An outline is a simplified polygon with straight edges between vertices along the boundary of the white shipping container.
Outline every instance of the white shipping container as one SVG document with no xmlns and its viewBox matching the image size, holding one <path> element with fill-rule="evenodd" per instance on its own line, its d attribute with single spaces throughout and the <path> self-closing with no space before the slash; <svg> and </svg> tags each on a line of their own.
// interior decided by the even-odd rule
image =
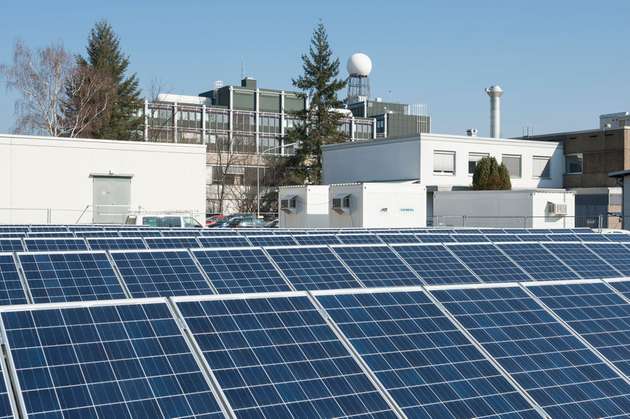
<svg viewBox="0 0 630 419">
<path fill-rule="evenodd" d="M 330 185 L 329 194 L 330 209 L 329 216 L 329 228 L 344 228 L 348 227 L 361 228 L 391 228 L 426 227 L 426 189 L 423 185 L 412 183 L 353 183 L 351 184 L 336 184 Z"/>
<path fill-rule="evenodd" d="M 433 193 L 433 225 L 443 225 L 472 227 L 541 228 L 573 228 L 575 224 L 575 194 L 569 191 L 557 190 L 522 190 L 500 191 L 437 191 Z"/>
<path fill-rule="evenodd" d="M 324 228 L 328 227 L 329 189 L 329 185 L 298 185 L 296 186 L 284 186 L 279 188 L 278 199 L 279 199 L 278 208 L 279 228 Z"/>
</svg>

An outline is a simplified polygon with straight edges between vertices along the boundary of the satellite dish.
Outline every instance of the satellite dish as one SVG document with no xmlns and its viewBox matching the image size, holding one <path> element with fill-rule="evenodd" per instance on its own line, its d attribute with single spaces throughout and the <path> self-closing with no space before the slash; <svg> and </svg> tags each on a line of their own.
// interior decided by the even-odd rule
<svg viewBox="0 0 630 419">
<path fill-rule="evenodd" d="M 347 68 L 349 75 L 354 76 L 367 77 L 370 73 L 372 69 L 372 62 L 370 58 L 366 54 L 362 53 L 354 53 L 349 59 L 347 63 Z"/>
</svg>

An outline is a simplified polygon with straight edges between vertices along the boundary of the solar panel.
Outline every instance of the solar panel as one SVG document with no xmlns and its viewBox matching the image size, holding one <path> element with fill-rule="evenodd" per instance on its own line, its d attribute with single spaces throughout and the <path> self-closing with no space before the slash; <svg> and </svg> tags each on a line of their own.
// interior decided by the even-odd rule
<svg viewBox="0 0 630 419">
<path fill-rule="evenodd" d="M 570 229 L 573 233 L 578 234 L 594 234 L 595 232 L 590 228 L 572 228 L 574 229 Z"/>
<path fill-rule="evenodd" d="M 192 250 L 193 254 L 207 275 L 219 294 L 258 292 L 288 291 L 291 289 L 284 279 L 260 248 L 239 248 L 241 249 Z"/>
<path fill-rule="evenodd" d="M 550 234 L 547 236 L 549 239 L 549 241 L 562 242 L 579 242 L 580 240 L 578 236 L 574 234 Z"/>
<path fill-rule="evenodd" d="M 66 231 L 64 232 L 29 232 L 26 237 L 33 238 L 73 238 L 75 237 L 73 233 L 71 232 Z"/>
<path fill-rule="evenodd" d="M 630 299 L 630 281 L 620 281 L 618 282 L 609 282 L 610 285 L 625 296 L 628 299 Z"/>
<path fill-rule="evenodd" d="M 331 417 L 395 417 L 394 413 L 380 393 L 318 311 L 304 294 L 290 297 L 265 297 L 242 299 L 193 301 L 174 299 L 212 371 L 237 417 L 247 418 L 252 417 L 283 418 L 287 417 L 317 418 Z"/>
<path fill-rule="evenodd" d="M 15 261 L 12 254 L 8 253 L 0 253 L 0 305 L 23 304 L 27 304 L 28 303 L 23 285 L 20 279 Z M 0 417 L 2 417 L 3 407 L 2 392 L 7 390 L 2 388 L 0 383 Z"/>
<path fill-rule="evenodd" d="M 476 277 L 442 245 L 432 244 L 427 245 L 393 246 L 396 251 L 416 272 L 427 284 L 471 283 L 478 283 L 479 279 Z"/>
<path fill-rule="evenodd" d="M 488 235 L 497 235 L 508 234 L 504 229 L 498 228 L 482 228 L 478 230 L 481 234 Z"/>
<path fill-rule="evenodd" d="M 555 285 L 533 286 L 527 287 L 571 327 L 625 374 L 630 377 L 630 305 L 605 283 L 574 283 L 565 285 Z"/>
<path fill-rule="evenodd" d="M 165 230 L 161 230 L 161 232 L 162 236 L 167 237 L 183 237 L 196 236 L 201 234 L 200 230 L 202 230 L 198 228 L 196 229 L 179 229 Z"/>
<path fill-rule="evenodd" d="M 625 276 L 630 276 L 630 249 L 620 244 L 608 243 L 586 243 L 584 245 Z"/>
<path fill-rule="evenodd" d="M 68 226 L 54 225 L 30 225 L 29 228 L 30 232 L 67 232 L 69 231 L 67 227 Z"/>
<path fill-rule="evenodd" d="M 585 242 L 608 242 L 610 241 L 606 237 L 610 235 L 608 234 L 595 234 L 582 233 L 578 234 L 574 234 L 578 239 L 579 240 Z"/>
<path fill-rule="evenodd" d="M 552 229 L 536 228 L 532 228 L 527 230 L 530 232 L 528 233 L 533 234 L 542 234 L 544 235 L 549 234 L 553 234 L 557 233 L 560 234 L 565 233 L 568 231 L 564 229 Z"/>
<path fill-rule="evenodd" d="M 333 250 L 362 282 L 367 287 L 405 286 L 421 285 L 421 281 L 390 248 L 385 245 L 335 245 Z"/>
<path fill-rule="evenodd" d="M 66 226 L 68 230 L 73 231 L 103 231 L 104 227 L 99 225 L 93 225 L 79 224 L 77 225 L 68 225 Z"/>
<path fill-rule="evenodd" d="M 185 250 L 140 250 L 136 251 L 114 251 L 110 253 L 127 287 L 134 298 L 213 294 L 213 290 L 198 268 L 190 254 Z"/>
<path fill-rule="evenodd" d="M 148 248 L 153 249 L 175 249 L 196 248 L 200 246 L 195 237 L 163 237 L 159 238 L 155 237 L 148 237 L 144 239 Z"/>
<path fill-rule="evenodd" d="M 0 232 L 0 238 L 16 238 L 18 239 L 26 237 L 27 234 L 25 233 L 19 233 L 15 232 L 5 233 Z"/>
<path fill-rule="evenodd" d="M 86 252 L 77 251 L 73 252 L 33 253 L 18 253 L 17 257 L 21 265 L 34 303 L 46 303 L 57 302 L 123 299 L 127 297 L 115 273 L 105 252 L 99 251 Z"/>
<path fill-rule="evenodd" d="M 464 245 L 447 245 L 448 248 L 472 271 L 480 278 L 482 282 L 498 282 L 521 281 L 526 281 L 530 279 L 528 275 L 498 249 L 492 244 L 466 244 Z"/>
<path fill-rule="evenodd" d="M 382 233 L 378 235 L 382 242 L 390 244 L 413 243 L 420 243 L 419 239 L 413 234 L 409 233 L 400 233 L 386 234 Z"/>
<path fill-rule="evenodd" d="M 416 237 L 423 243 L 441 243 L 452 242 L 456 241 L 450 236 L 452 235 L 444 234 L 417 234 Z"/>
<path fill-rule="evenodd" d="M 514 235 L 521 234 L 528 234 L 530 233 L 528 229 L 510 228 L 506 228 L 502 230 L 508 234 L 512 234 Z"/>
<path fill-rule="evenodd" d="M 602 236 L 609 241 L 614 242 L 624 242 L 629 243 L 630 241 L 630 234 L 603 234 Z M 589 236 L 584 238 L 584 240 L 591 241 Z"/>
<path fill-rule="evenodd" d="M 471 243 L 488 242 L 488 240 L 486 236 L 482 234 L 455 234 L 451 236 L 454 240 L 455 242 L 466 243 Z"/>
<path fill-rule="evenodd" d="M 495 416 L 524 417 L 538 417 L 537 413 L 521 394 L 511 384 L 421 291 L 413 292 L 373 292 L 367 293 L 329 295 L 316 294 L 318 300 L 408 417 L 445 418 L 466 418 Z"/>
<path fill-rule="evenodd" d="M 146 301 L 142 303 L 110 303 L 106 306 L 91 304 L 86 307 L 62 306 L 41 308 L 34 306 L 18 311 L 2 311 L 2 322 L 6 331 L 9 353 L 16 371 L 18 391 L 22 394 L 26 414 L 30 417 L 118 418 L 198 417 L 223 418 L 221 408 L 166 303 Z"/>
<path fill-rule="evenodd" d="M 335 235 L 331 234 L 317 234 L 319 235 L 311 234 L 303 234 L 299 235 L 293 235 L 294 239 L 301 245 L 324 245 L 339 244 L 341 243 Z"/>
<path fill-rule="evenodd" d="M 27 251 L 60 251 L 83 250 L 87 250 L 87 246 L 83 238 L 61 238 L 60 239 L 48 238 L 35 239 L 31 238 L 25 238 L 24 243 Z"/>
<path fill-rule="evenodd" d="M 373 234 L 338 234 L 337 237 L 340 242 L 344 244 L 378 244 L 382 243 L 378 236 Z"/>
<path fill-rule="evenodd" d="M 90 248 L 94 250 L 119 250 L 142 249 L 146 249 L 146 246 L 142 238 L 125 237 L 125 238 L 117 237 L 119 238 L 88 238 L 86 239 Z"/>
<path fill-rule="evenodd" d="M 20 226 L 12 225 L 14 226 L 4 225 L 0 225 L 0 232 L 5 233 L 13 232 L 20 233 L 25 233 L 29 231 L 29 230 L 28 226 Z"/>
<path fill-rule="evenodd" d="M 161 232 L 157 230 L 145 229 L 130 229 L 129 231 L 125 230 L 121 230 L 118 232 L 121 237 L 162 237 Z"/>
<path fill-rule="evenodd" d="M 95 231 L 89 230 L 91 231 L 76 231 L 74 232 L 75 236 L 81 238 L 81 237 L 86 238 L 88 237 L 93 238 L 106 237 L 113 238 L 120 237 L 118 233 L 119 232 L 115 230 L 109 231 Z"/>
<path fill-rule="evenodd" d="M 609 367 L 521 289 L 517 287 L 506 288 L 458 289 L 431 291 L 472 335 L 530 395 L 553 418 L 602 417 L 625 416 L 630 412 L 630 385 Z"/>
<path fill-rule="evenodd" d="M 16 418 L 20 417 L 13 398 L 12 394 L 10 394 L 8 389 L 12 387 L 9 378 L 10 373 L 8 371 L 4 357 L 0 361 L 0 418 Z"/>
<path fill-rule="evenodd" d="M 240 228 L 238 232 L 238 234 L 240 234 L 246 236 L 267 235 L 272 234 L 269 229 L 256 229 L 247 227 L 245 228 Z"/>
<path fill-rule="evenodd" d="M 536 234 L 532 233 L 530 234 L 519 234 L 515 235 L 522 241 L 529 242 L 546 242 L 551 241 L 551 240 L 548 235 L 542 234 Z"/>
<path fill-rule="evenodd" d="M 263 247 L 270 246 L 292 246 L 297 244 L 293 237 L 289 235 L 262 235 L 258 236 L 253 236 L 247 237 L 253 246 Z"/>
<path fill-rule="evenodd" d="M 624 276 L 617 271 L 591 251 L 586 247 L 580 243 L 546 243 L 545 247 L 580 276 L 587 279 L 593 278 L 611 278 Z"/>
<path fill-rule="evenodd" d="M 499 242 L 516 242 L 520 241 L 519 237 L 517 235 L 505 233 L 503 234 L 487 234 L 485 235 L 488 240 L 489 241 L 494 243 Z"/>
<path fill-rule="evenodd" d="M 307 247 L 273 248 L 265 249 L 296 290 L 317 290 L 351 288 L 358 288 L 362 286 L 332 252 L 327 246 L 308 246 Z"/>
<path fill-rule="evenodd" d="M 535 280 L 549 280 L 578 279 L 577 275 L 539 244 L 535 243 L 522 243 L 514 244 L 502 243 L 495 245 L 502 250 L 517 264 Z"/>
<path fill-rule="evenodd" d="M 200 236 L 198 239 L 201 244 L 201 247 L 207 248 L 226 247 L 250 247 L 251 245 L 247 238 L 243 236 Z"/>
<path fill-rule="evenodd" d="M 238 235 L 237 231 L 232 229 L 214 228 L 207 228 L 209 229 L 203 228 L 205 229 L 201 229 L 201 235 L 204 236 L 231 236 Z"/>
<path fill-rule="evenodd" d="M 21 239 L 17 238 L 0 238 L 0 252 L 11 252 L 24 251 Z"/>
<path fill-rule="evenodd" d="M 463 235 L 472 234 L 482 234 L 480 230 L 479 229 L 467 228 L 455 228 L 457 229 L 453 229 L 452 232 L 454 234 L 465 234 Z"/>
</svg>

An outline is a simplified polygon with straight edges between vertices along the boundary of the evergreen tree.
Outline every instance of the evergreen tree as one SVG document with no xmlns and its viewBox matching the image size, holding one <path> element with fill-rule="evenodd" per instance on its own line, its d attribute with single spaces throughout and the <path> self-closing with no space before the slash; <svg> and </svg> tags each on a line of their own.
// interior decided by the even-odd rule
<svg viewBox="0 0 630 419">
<path fill-rule="evenodd" d="M 88 38 L 87 57 L 78 57 L 78 66 L 89 69 L 94 73 L 107 78 L 113 84 L 113 94 L 109 101 L 107 111 L 99 122 L 83 135 L 95 138 L 126 140 L 131 139 L 141 127 L 142 119 L 136 115 L 142 105 L 139 88 L 139 82 L 135 74 L 126 76 L 130 60 L 121 52 L 119 39 L 113 30 L 110 24 L 105 21 L 101 21 L 96 23 Z M 82 103 L 76 98 L 69 103 Z M 69 112 L 77 111 L 70 108 Z"/>
<path fill-rule="evenodd" d="M 484 157 L 477 163 L 473 177 L 473 190 L 511 190 L 511 184 L 509 172 L 506 166 L 502 162 L 500 166 L 494 157 Z"/>
<path fill-rule="evenodd" d="M 297 177 L 304 183 L 315 184 L 321 182 L 322 154 L 321 149 L 322 145 L 340 142 L 348 137 L 337 129 L 342 114 L 335 110 L 343 106 L 337 97 L 337 93 L 346 86 L 346 82 L 338 78 L 340 62 L 338 58 L 333 58 L 333 53 L 330 47 L 326 30 L 324 26 L 320 21 L 313 33 L 309 53 L 302 56 L 303 66 L 303 75 L 293 80 L 293 85 L 301 90 L 303 98 L 308 98 L 308 107 L 302 111 L 295 113 L 299 120 L 298 124 L 287 132 L 286 143 L 298 143 L 296 154 L 285 164 L 291 168 L 293 180 Z"/>
</svg>

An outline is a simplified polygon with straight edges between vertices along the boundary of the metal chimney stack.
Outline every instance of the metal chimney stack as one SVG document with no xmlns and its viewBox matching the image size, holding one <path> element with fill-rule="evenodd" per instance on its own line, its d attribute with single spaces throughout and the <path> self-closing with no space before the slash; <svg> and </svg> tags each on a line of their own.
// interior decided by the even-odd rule
<svg viewBox="0 0 630 419">
<path fill-rule="evenodd" d="M 494 85 L 484 90 L 490 98 L 490 137 L 495 138 L 501 138 L 501 118 L 500 99 L 503 93 L 503 91 L 499 85 Z"/>
</svg>

